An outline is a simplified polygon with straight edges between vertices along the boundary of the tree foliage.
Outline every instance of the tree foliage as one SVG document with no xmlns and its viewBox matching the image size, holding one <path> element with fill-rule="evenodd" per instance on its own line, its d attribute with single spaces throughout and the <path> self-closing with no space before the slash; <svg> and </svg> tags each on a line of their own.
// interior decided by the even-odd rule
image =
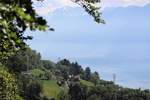
<svg viewBox="0 0 150 100">
<path fill-rule="evenodd" d="M 41 85 L 38 81 L 34 80 L 35 81 L 31 81 L 30 84 L 29 82 L 25 90 L 25 97 L 26 95 L 25 100 L 41 100 L 41 98 L 40 94 L 42 90 L 42 86 Z"/>
<path fill-rule="evenodd" d="M 7 60 L 6 59 L 4 65 L 11 71 L 15 73 L 22 73 L 20 72 L 30 70 L 32 69 L 40 67 L 39 68 L 42 66 L 41 56 L 39 52 L 38 54 L 35 50 L 31 50 L 30 48 L 25 49 L 27 50 L 19 50 L 16 54 L 9 56 Z"/>
<path fill-rule="evenodd" d="M 99 0 L 70 0 L 76 3 L 82 7 L 83 8 L 84 8 L 87 13 L 92 16 L 97 23 L 103 23 L 104 24 L 105 23 L 103 19 L 102 20 L 101 16 L 102 12 L 101 14 L 99 10 L 100 10 L 100 7 L 98 6 L 99 7 L 95 6 L 100 4 L 101 1 Z"/>
<path fill-rule="evenodd" d="M 84 75 L 84 79 L 88 81 L 91 79 L 91 69 L 88 67 L 86 67 Z"/>
<path fill-rule="evenodd" d="M 41 17 L 37 15 L 32 5 L 32 1 L 30 0 L 0 0 L 0 57 L 3 57 L 9 55 L 17 50 L 25 48 L 26 46 L 25 40 L 32 39 L 32 37 L 30 36 L 25 36 L 24 33 L 27 29 L 34 30 L 38 29 L 39 30 L 45 30 L 48 28 L 46 20 L 45 20 Z"/>
</svg>

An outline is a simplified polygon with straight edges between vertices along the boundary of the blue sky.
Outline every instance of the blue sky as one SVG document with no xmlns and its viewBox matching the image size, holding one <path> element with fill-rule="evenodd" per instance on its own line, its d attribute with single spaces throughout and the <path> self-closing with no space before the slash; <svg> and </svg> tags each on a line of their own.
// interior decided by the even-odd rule
<svg viewBox="0 0 150 100">
<path fill-rule="evenodd" d="M 34 37 L 33 41 L 28 41 L 28 44 L 34 49 L 41 53 L 44 59 L 49 59 L 55 61 L 57 61 L 59 57 L 62 58 L 67 58 L 73 61 L 77 61 L 85 67 L 88 66 L 93 70 L 99 72 L 102 78 L 108 80 L 112 80 L 112 75 L 114 72 L 117 76 L 116 83 L 125 86 L 136 88 L 150 88 L 150 43 L 150 12 L 149 14 L 150 9 L 149 0 L 144 0 L 142 3 L 141 0 L 135 0 L 133 3 L 133 0 L 102 0 L 103 7 L 102 11 L 104 20 L 107 21 L 105 25 L 95 23 L 89 15 L 85 14 L 84 10 L 72 4 L 68 3 L 68 0 L 62 0 L 62 2 L 58 2 L 57 0 L 53 0 L 55 6 L 54 10 L 53 6 L 48 4 L 49 0 L 46 0 L 46 4 L 35 4 L 38 10 L 42 6 L 42 10 L 37 11 L 47 19 L 49 25 L 55 28 L 56 32 L 30 32 Z M 43 14 L 40 12 L 46 10 Z M 44 7 L 43 9 L 43 5 L 47 5 Z"/>
</svg>

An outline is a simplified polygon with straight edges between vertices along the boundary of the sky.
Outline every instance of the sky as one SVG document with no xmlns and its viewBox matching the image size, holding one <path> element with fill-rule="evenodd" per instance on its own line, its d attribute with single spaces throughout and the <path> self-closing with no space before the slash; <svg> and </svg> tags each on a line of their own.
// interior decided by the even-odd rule
<svg viewBox="0 0 150 100">
<path fill-rule="evenodd" d="M 120 85 L 125 87 L 140 88 L 150 88 L 150 45 L 150 12 L 149 14 L 150 8 L 150 0 L 101 0 L 101 7 L 102 17 L 106 22 L 106 24 L 98 24 L 93 21 L 92 17 L 86 14 L 83 9 L 68 0 L 45 0 L 45 2 L 39 2 L 41 3 L 35 1 L 34 5 L 38 13 L 46 19 L 51 27 L 55 28 L 54 32 L 45 31 L 47 32 L 38 32 L 40 31 L 33 32 L 27 31 L 34 36 L 34 40 L 26 42 L 30 45 L 30 47 L 36 50 L 41 53 L 43 59 L 48 59 L 56 62 L 59 58 L 63 59 L 64 58 L 70 59 L 72 61 L 76 61 L 80 63 L 84 68 L 88 66 L 94 71 L 98 71 L 102 79 L 108 80 L 112 80 L 114 72 L 116 75 L 116 83 Z"/>
</svg>

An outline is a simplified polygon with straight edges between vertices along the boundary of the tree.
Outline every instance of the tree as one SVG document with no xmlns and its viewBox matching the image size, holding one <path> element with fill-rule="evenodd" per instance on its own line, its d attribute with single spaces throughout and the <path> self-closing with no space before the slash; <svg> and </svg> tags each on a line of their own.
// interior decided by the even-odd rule
<svg viewBox="0 0 150 100">
<path fill-rule="evenodd" d="M 41 60 L 42 64 L 43 67 L 49 70 L 53 69 L 55 65 L 56 64 L 51 61 L 47 60 Z"/>
<path fill-rule="evenodd" d="M 60 60 L 60 61 L 56 63 L 59 64 L 67 66 L 70 66 L 71 64 L 69 60 L 65 59 L 62 59 L 64 60 Z"/>
<path fill-rule="evenodd" d="M 25 40 L 32 39 L 32 37 L 30 36 L 25 36 L 24 33 L 26 30 L 27 29 L 34 30 L 38 29 L 39 30 L 43 30 L 43 31 L 47 29 L 48 28 L 46 20 L 45 20 L 41 17 L 37 15 L 32 5 L 32 1 L 30 0 L 1 0 L 0 3 L 0 55 L 1 59 L 4 58 L 18 50 L 21 49 L 25 48 L 26 46 Z"/>
<path fill-rule="evenodd" d="M 91 79 L 91 71 L 89 67 L 86 67 L 84 75 L 84 79 L 88 81 L 89 80 Z"/>
<path fill-rule="evenodd" d="M 80 65 L 76 62 L 74 63 L 72 63 L 70 69 L 70 74 L 73 75 L 79 75 L 83 70 Z"/>
<path fill-rule="evenodd" d="M 40 53 L 38 53 L 34 50 L 32 50 L 29 48 L 25 49 L 27 50 L 19 50 L 16 54 L 12 55 L 6 60 L 5 61 L 4 65 L 7 66 L 7 67 L 9 70 L 14 72 L 15 73 L 20 73 L 20 72 L 29 70 L 40 67 L 42 66 L 41 57 Z"/>
<path fill-rule="evenodd" d="M 25 90 L 25 100 L 41 100 L 41 98 L 40 94 L 42 90 L 42 86 L 38 81 L 34 80 L 30 82 L 27 86 Z"/>
<path fill-rule="evenodd" d="M 94 83 L 96 85 L 99 83 L 100 79 L 98 72 L 95 72 L 91 74 L 91 80 L 90 81 Z"/>
<path fill-rule="evenodd" d="M 77 81 L 77 82 L 72 81 L 69 86 L 69 94 L 71 98 L 69 99 L 72 100 L 88 100 L 86 99 L 87 95 L 86 97 L 87 87 L 85 85 L 79 84 L 81 83 Z"/>
</svg>

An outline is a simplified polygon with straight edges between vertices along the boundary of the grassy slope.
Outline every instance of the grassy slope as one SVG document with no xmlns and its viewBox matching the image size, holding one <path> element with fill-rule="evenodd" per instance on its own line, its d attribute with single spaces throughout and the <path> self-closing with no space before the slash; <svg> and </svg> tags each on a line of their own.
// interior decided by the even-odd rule
<svg viewBox="0 0 150 100">
<path fill-rule="evenodd" d="M 43 88 L 43 93 L 45 96 L 52 97 L 56 97 L 59 92 L 61 91 L 61 87 L 58 86 L 56 82 L 57 81 L 49 80 L 42 80 Z M 85 80 L 81 80 L 80 82 L 85 85 L 89 86 L 93 86 L 94 84 L 90 82 Z"/>
<path fill-rule="evenodd" d="M 43 86 L 43 95 L 50 97 L 54 97 L 60 92 L 61 88 L 57 85 L 56 81 L 50 80 L 41 80 L 41 82 Z M 30 71 L 32 74 L 32 75 L 38 77 L 40 74 L 44 74 L 45 72 L 39 69 L 34 69 Z"/>
<path fill-rule="evenodd" d="M 48 80 L 44 80 L 42 81 L 43 87 L 43 93 L 45 96 L 52 97 L 56 97 L 59 92 L 61 91 L 61 87 L 58 86 L 56 82 L 57 81 Z M 94 84 L 90 82 L 85 80 L 81 80 L 80 82 L 85 85 L 89 86 L 93 86 Z"/>
<path fill-rule="evenodd" d="M 88 86 L 93 86 L 95 85 L 91 82 L 84 80 L 80 80 L 81 83 Z"/>
<path fill-rule="evenodd" d="M 56 97 L 59 92 L 61 91 L 61 87 L 58 86 L 56 82 L 57 81 L 51 80 L 41 80 L 43 87 L 43 95 L 47 96 L 48 97 Z M 35 70 L 31 70 L 32 75 L 37 76 L 41 75 L 39 74 L 44 74 L 45 72 L 39 69 L 33 69 Z M 80 80 L 81 83 L 88 86 L 92 86 L 95 85 L 91 82 L 84 80 Z"/>
<path fill-rule="evenodd" d="M 45 96 L 52 97 L 56 97 L 59 92 L 60 92 L 61 88 L 57 85 L 56 81 L 48 80 L 44 80 L 42 81 L 43 87 L 43 93 Z"/>
<path fill-rule="evenodd" d="M 29 71 L 31 72 L 33 76 L 38 76 L 36 77 L 40 76 L 40 75 L 45 73 L 45 72 L 39 69 L 34 69 Z"/>
</svg>

